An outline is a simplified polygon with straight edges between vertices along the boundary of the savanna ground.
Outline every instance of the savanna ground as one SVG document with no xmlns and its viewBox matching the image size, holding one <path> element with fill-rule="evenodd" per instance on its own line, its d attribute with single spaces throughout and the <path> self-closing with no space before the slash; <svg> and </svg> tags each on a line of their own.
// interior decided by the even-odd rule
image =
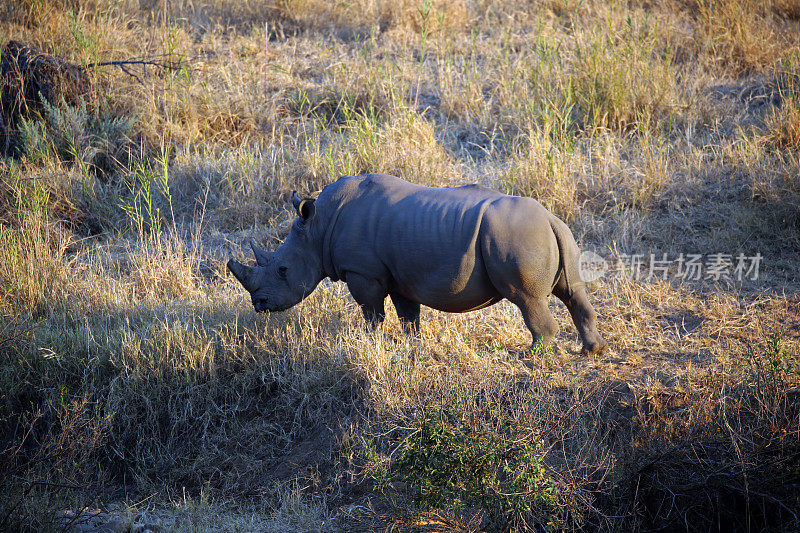
<svg viewBox="0 0 800 533">
<path fill-rule="evenodd" d="M 4 49 L 0 205 L 0 530 L 60 530 L 108 522 L 109 530 L 134 531 L 152 523 L 166 530 L 711 530 L 800 530 L 800 6 L 796 0 L 539 1 L 457 0 L 452 2 L 405 0 L 161 1 L 9 0 L 0 7 L 0 42 Z M 527 351 L 530 338 L 515 307 L 505 303 L 461 316 L 424 310 L 420 336 L 405 336 L 392 309 L 384 326 L 371 334 L 343 284 L 323 283 L 306 301 L 284 313 L 256 315 L 244 290 L 224 268 L 229 255 L 249 259 L 248 239 L 274 249 L 294 219 L 287 195 L 317 191 L 340 176 L 375 171 L 391 173 L 417 183 L 443 186 L 479 182 L 512 194 L 534 196 L 569 224 L 581 246 L 614 263 L 644 253 L 642 274 L 612 272 L 590 285 L 610 353 L 585 358 L 564 306 L 551 302 L 561 329 L 554 346 Z M 730 278 L 684 279 L 674 262 L 666 275 L 647 276 L 648 254 L 675 259 L 681 254 L 730 254 Z M 64 78 L 30 79 L 10 66 L 14 40 L 75 65 Z M 757 278 L 734 275 L 738 255 L 763 257 Z M 160 65 L 95 65 L 125 59 L 152 60 Z"/>
</svg>

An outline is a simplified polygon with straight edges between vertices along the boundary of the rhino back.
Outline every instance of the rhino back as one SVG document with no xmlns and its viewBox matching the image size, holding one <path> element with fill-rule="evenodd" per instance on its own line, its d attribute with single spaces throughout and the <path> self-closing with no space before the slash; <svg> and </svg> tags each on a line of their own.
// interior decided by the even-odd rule
<svg viewBox="0 0 800 533">
<path fill-rule="evenodd" d="M 381 175 L 368 175 L 340 179 L 329 195 L 332 208 L 338 205 L 338 211 L 329 219 L 327 245 L 323 247 L 323 255 L 327 255 L 333 278 L 346 279 L 347 272 L 356 272 L 367 277 L 385 281 L 387 288 L 428 306 L 447 311 L 463 311 L 488 305 L 501 299 L 486 268 L 502 268 L 503 254 L 511 253 L 509 244 L 515 241 L 514 228 L 502 225 L 502 219 L 521 201 L 519 207 L 529 212 L 514 215 L 525 223 L 542 216 L 536 206 L 546 215 L 543 207 L 533 200 L 511 197 L 480 186 L 468 186 L 453 188 L 431 188 L 415 185 L 391 176 Z M 485 222 L 487 213 L 498 211 L 497 206 L 501 207 L 489 229 Z M 500 241 L 492 248 L 486 248 L 487 239 Z M 496 252 L 497 258 L 484 258 L 486 251 Z"/>
</svg>

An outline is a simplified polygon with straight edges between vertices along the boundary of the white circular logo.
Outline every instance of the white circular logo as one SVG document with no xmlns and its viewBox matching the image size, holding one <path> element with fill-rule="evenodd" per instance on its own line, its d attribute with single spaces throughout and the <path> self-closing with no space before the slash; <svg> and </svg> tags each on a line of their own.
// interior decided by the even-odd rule
<svg viewBox="0 0 800 533">
<path fill-rule="evenodd" d="M 581 276 L 585 282 L 591 282 L 600 279 L 605 273 L 607 269 L 607 263 L 605 259 L 597 253 L 590 251 L 583 251 L 580 256 L 579 261 L 579 271 Z"/>
</svg>

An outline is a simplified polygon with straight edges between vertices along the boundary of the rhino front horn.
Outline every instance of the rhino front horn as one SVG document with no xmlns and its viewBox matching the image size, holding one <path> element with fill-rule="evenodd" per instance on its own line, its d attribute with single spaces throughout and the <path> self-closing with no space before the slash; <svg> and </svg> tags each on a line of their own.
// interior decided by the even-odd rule
<svg viewBox="0 0 800 533">
<path fill-rule="evenodd" d="M 244 265 L 233 259 L 230 259 L 227 264 L 227 267 L 248 292 L 253 292 L 255 289 L 254 276 L 255 272 L 255 268 Z"/>
<path fill-rule="evenodd" d="M 270 252 L 267 251 L 255 245 L 254 241 L 250 239 L 250 244 L 254 255 L 257 262 L 258 266 L 266 266 L 271 256 Z"/>
</svg>

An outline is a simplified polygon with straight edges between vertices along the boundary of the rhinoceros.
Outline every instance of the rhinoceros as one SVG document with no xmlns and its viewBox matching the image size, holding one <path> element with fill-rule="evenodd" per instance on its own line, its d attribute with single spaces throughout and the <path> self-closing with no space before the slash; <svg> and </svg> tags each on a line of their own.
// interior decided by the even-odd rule
<svg viewBox="0 0 800 533">
<path fill-rule="evenodd" d="M 389 295 L 406 330 L 418 331 L 421 304 L 444 312 L 464 312 L 481 309 L 507 298 L 519 308 L 535 343 L 551 343 L 558 326 L 548 308 L 547 298 L 552 292 L 565 303 L 582 340 L 584 353 L 598 353 L 608 346 L 596 329 L 597 315 L 588 299 L 579 268 L 579 249 L 568 227 L 533 198 L 510 196 L 479 185 L 445 188 L 423 187 L 383 173 L 342 177 L 324 188 L 316 199 L 302 198 L 293 192 L 293 204 L 298 216 L 282 246 L 270 253 L 251 243 L 258 266 L 246 266 L 231 258 L 227 267 L 250 294 L 255 311 L 285 311 L 307 297 L 324 278 L 344 281 L 372 328 L 384 320 L 384 299 Z"/>
</svg>

